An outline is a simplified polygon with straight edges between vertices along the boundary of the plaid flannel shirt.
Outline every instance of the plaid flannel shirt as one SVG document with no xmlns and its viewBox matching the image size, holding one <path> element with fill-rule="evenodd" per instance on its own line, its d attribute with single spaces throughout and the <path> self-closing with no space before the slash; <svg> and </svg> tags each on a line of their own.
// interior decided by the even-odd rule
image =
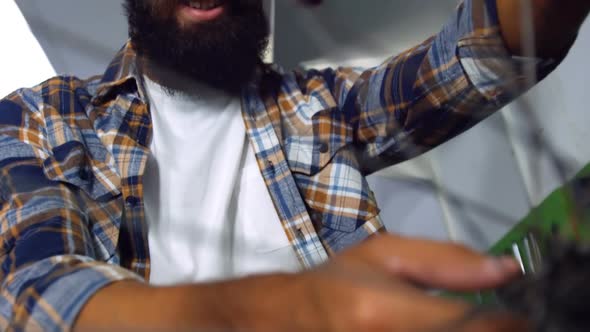
<svg viewBox="0 0 590 332">
<path fill-rule="evenodd" d="M 325 261 L 330 255 L 360 242 L 383 228 L 375 200 L 364 176 L 373 171 L 418 155 L 458 135 L 506 104 L 528 88 L 522 66 L 534 60 L 511 58 L 502 42 L 494 0 L 465 0 L 441 32 L 423 43 L 368 70 L 345 68 L 306 71 L 280 72 L 280 87 L 277 93 L 263 95 L 255 83 L 247 87 L 243 95 L 243 116 L 251 144 L 278 215 L 303 267 L 312 267 Z M 148 156 L 152 127 L 141 76 L 132 46 L 127 43 L 102 76 L 85 80 L 65 76 L 55 77 L 35 87 L 16 91 L 0 102 L 0 264 L 0 329 L 11 331 L 34 330 L 69 331 L 82 307 L 95 292 L 114 281 L 125 279 L 148 280 L 150 266 L 146 224 L 143 208 L 142 178 Z M 553 69 L 558 61 L 535 61 L 540 78 Z"/>
</svg>

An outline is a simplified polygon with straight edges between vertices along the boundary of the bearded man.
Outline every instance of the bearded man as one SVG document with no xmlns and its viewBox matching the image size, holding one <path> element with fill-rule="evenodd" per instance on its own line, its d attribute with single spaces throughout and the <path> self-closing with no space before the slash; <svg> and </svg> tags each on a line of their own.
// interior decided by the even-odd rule
<svg viewBox="0 0 590 332">
<path fill-rule="evenodd" d="M 125 0 L 131 38 L 101 76 L 85 80 L 67 76 L 54 77 L 35 87 L 16 91 L 0 102 L 0 140 L 1 264 L 0 327 L 8 331 L 167 331 L 222 330 L 283 331 L 447 330 L 471 311 L 467 304 L 433 296 L 426 289 L 472 290 L 499 286 L 517 275 L 518 267 L 512 259 L 486 257 L 457 245 L 417 240 L 385 234 L 374 197 L 364 176 L 422 153 L 463 132 L 531 87 L 525 73 L 531 66 L 542 79 L 564 58 L 590 8 L 588 0 L 532 0 L 537 58 L 526 58 L 521 41 L 521 3 L 514 0 L 464 0 L 440 33 L 377 67 L 361 71 L 349 68 L 285 72 L 262 62 L 269 34 L 261 0 Z M 493 314 L 464 323 L 461 331 L 522 331 L 527 323 L 509 315 Z"/>
</svg>

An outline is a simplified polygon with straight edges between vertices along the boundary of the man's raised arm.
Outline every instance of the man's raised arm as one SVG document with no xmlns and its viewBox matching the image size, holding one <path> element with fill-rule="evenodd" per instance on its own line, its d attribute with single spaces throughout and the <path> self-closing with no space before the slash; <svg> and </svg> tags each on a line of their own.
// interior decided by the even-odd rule
<svg viewBox="0 0 590 332">
<path fill-rule="evenodd" d="M 543 79 L 559 64 L 574 41 L 577 32 L 589 10 L 587 1 L 568 1 L 562 2 L 533 0 L 538 57 L 521 57 L 521 16 L 520 2 L 515 0 L 463 0 L 449 21 L 437 35 L 371 69 L 343 68 L 297 73 L 299 85 L 307 95 L 326 96 L 329 88 L 330 98 L 320 100 L 335 112 L 329 113 L 324 112 L 313 115 L 318 123 L 330 123 L 330 126 L 319 126 L 313 134 L 315 139 L 337 134 L 338 138 L 330 141 L 351 143 L 358 152 L 361 165 L 365 174 L 414 157 L 435 147 L 462 133 L 489 116 L 528 90 L 535 81 L 526 76 L 533 64 L 538 79 Z M 555 15 L 537 23 L 552 11 Z M 332 119 L 342 119 L 338 123 Z"/>
</svg>

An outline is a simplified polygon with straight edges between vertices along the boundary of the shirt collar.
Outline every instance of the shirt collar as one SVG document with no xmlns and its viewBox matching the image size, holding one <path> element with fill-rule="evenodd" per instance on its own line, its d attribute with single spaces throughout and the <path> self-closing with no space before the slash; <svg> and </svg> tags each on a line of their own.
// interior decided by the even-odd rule
<svg viewBox="0 0 590 332">
<path fill-rule="evenodd" d="M 101 79 L 94 97 L 91 102 L 96 105 L 107 101 L 117 95 L 120 89 L 129 89 L 137 91 L 141 100 L 145 103 L 145 91 L 142 82 L 142 78 L 138 64 L 138 57 L 137 53 L 133 47 L 131 41 L 127 41 L 121 50 L 117 54 L 108 66 Z"/>
<path fill-rule="evenodd" d="M 129 89 L 138 93 L 140 99 L 143 103 L 147 103 L 145 88 L 143 82 L 143 78 L 138 59 L 138 55 L 132 43 L 129 39 L 107 67 L 97 88 L 97 91 L 92 100 L 92 104 L 97 105 L 109 101 L 109 98 L 115 98 L 122 89 Z M 280 76 L 273 66 L 265 65 L 259 65 L 255 77 L 248 86 L 257 90 L 263 82 L 271 83 L 273 90 L 277 88 L 277 78 L 280 82 Z"/>
</svg>

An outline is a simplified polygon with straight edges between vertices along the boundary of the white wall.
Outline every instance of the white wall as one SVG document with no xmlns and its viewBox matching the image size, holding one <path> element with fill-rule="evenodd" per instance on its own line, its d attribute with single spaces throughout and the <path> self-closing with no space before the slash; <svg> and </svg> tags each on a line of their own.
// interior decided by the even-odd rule
<svg viewBox="0 0 590 332">
<path fill-rule="evenodd" d="M 0 98 L 21 87 L 33 86 L 42 80 L 54 75 L 54 70 L 48 60 L 39 44 L 27 25 L 27 23 L 16 5 L 12 0 L 8 1 L 4 0 L 0 5 L 0 22 L 2 22 L 2 26 L 0 26 L 0 43 L 5 47 L 0 53 Z"/>
<path fill-rule="evenodd" d="M 511 138 L 515 144 L 515 150 L 519 164 L 522 171 L 529 195 L 533 204 L 537 204 L 562 181 L 562 176 L 556 172 L 548 150 L 552 150 L 566 163 L 565 176 L 570 177 L 590 161 L 590 131 L 587 126 L 590 122 L 590 109 L 588 99 L 590 88 L 590 19 L 583 26 L 579 37 L 569 55 L 557 70 L 545 81 L 525 96 L 521 101 L 510 106 L 505 114 Z M 552 148 L 538 151 L 532 147 L 520 133 L 531 128 L 530 120 L 523 111 L 528 106 L 530 113 L 538 122 L 537 126 L 542 137 Z"/>
<path fill-rule="evenodd" d="M 127 26 L 123 13 L 122 0 L 16 0 L 29 25 L 45 51 L 57 73 L 64 74 L 72 74 L 82 77 L 86 77 L 103 73 L 106 67 L 115 54 L 124 44 L 127 39 Z"/>
<path fill-rule="evenodd" d="M 293 67 L 308 61 L 325 61 L 331 63 L 346 63 L 353 59 L 357 60 L 362 58 L 381 59 L 398 52 L 425 39 L 440 28 L 457 4 L 457 0 L 366 0 L 358 1 L 342 0 L 336 1 L 324 0 L 324 4 L 316 9 L 310 10 L 302 6 L 297 5 L 295 0 L 276 0 L 276 60 L 286 67 Z"/>
</svg>

